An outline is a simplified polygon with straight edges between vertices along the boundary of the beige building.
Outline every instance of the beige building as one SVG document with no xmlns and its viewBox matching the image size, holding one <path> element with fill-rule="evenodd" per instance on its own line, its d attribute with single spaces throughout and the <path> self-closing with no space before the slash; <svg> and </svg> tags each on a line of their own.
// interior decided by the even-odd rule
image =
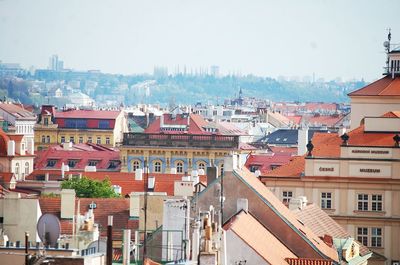
<svg viewBox="0 0 400 265">
<path fill-rule="evenodd" d="M 341 137 L 335 134 L 316 134 L 313 139 L 314 150 L 306 156 L 296 157 L 289 163 L 259 178 L 286 204 L 293 198 L 299 196 L 306 196 L 310 202 L 317 204 L 353 236 L 376 253 L 370 264 L 390 264 L 400 259 L 400 247 L 399 242 L 400 232 L 400 153 L 398 132 L 400 119 L 400 113 L 392 112 L 378 118 L 365 118 L 364 125 Z M 384 263 L 383 255 L 388 260 Z"/>
</svg>

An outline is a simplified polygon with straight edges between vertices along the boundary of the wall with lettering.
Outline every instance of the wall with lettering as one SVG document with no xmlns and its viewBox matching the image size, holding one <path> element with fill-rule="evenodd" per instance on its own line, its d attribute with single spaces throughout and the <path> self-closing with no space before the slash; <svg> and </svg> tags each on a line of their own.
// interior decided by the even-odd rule
<svg viewBox="0 0 400 265">
<path fill-rule="evenodd" d="M 393 157 L 392 150 L 391 148 L 380 148 L 360 147 L 341 147 L 346 149 L 347 157 L 356 158 L 372 158 L 389 159 Z"/>
<path fill-rule="evenodd" d="M 339 163 L 337 162 L 314 162 L 314 176 L 339 176 Z"/>
<path fill-rule="evenodd" d="M 349 176 L 364 177 L 388 177 L 390 178 L 392 174 L 391 166 L 390 162 L 378 163 L 367 163 L 358 162 L 356 163 L 349 163 Z"/>
</svg>

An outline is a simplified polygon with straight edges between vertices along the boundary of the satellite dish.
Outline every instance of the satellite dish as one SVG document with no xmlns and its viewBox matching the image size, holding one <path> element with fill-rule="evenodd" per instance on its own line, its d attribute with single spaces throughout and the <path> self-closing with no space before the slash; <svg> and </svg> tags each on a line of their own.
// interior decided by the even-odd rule
<svg viewBox="0 0 400 265">
<path fill-rule="evenodd" d="M 107 242 L 104 240 L 97 240 L 90 243 L 87 248 L 95 248 L 96 251 L 94 252 L 99 253 L 104 253 L 105 255 L 107 248 Z"/>
<path fill-rule="evenodd" d="M 56 244 L 60 236 L 60 222 L 58 218 L 54 215 L 52 214 L 46 213 L 39 218 L 37 225 L 37 232 L 41 240 L 45 246 L 50 245 L 48 246 L 55 247 Z"/>
</svg>

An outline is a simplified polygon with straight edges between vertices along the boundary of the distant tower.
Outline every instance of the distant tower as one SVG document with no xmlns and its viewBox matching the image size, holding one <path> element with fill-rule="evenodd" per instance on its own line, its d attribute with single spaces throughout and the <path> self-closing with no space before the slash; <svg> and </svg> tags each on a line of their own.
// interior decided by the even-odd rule
<svg viewBox="0 0 400 265">
<path fill-rule="evenodd" d="M 243 94 L 242 89 L 240 86 L 239 95 L 239 99 L 243 99 Z"/>
</svg>

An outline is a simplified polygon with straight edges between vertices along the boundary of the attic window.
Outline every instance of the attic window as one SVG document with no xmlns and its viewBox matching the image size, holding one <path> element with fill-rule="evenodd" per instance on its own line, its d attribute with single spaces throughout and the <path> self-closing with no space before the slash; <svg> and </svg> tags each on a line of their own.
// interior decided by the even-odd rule
<svg viewBox="0 0 400 265">
<path fill-rule="evenodd" d="M 68 160 L 68 165 L 70 168 L 74 168 L 78 162 L 78 160 Z"/>
<path fill-rule="evenodd" d="M 286 142 L 287 140 L 287 138 L 284 138 L 283 141 Z"/>
<path fill-rule="evenodd" d="M 113 169 L 117 168 L 119 161 L 111 161 L 110 160 L 109 165 L 107 169 Z"/>
<path fill-rule="evenodd" d="M 47 163 L 46 167 L 51 168 L 53 168 L 57 162 L 57 160 L 51 159 L 52 160 L 48 160 Z"/>
<path fill-rule="evenodd" d="M 97 166 L 98 162 L 99 161 L 94 160 L 90 160 L 88 164 L 88 166 Z"/>
<path fill-rule="evenodd" d="M 280 138 L 276 138 L 276 141 L 280 141 Z"/>
</svg>

